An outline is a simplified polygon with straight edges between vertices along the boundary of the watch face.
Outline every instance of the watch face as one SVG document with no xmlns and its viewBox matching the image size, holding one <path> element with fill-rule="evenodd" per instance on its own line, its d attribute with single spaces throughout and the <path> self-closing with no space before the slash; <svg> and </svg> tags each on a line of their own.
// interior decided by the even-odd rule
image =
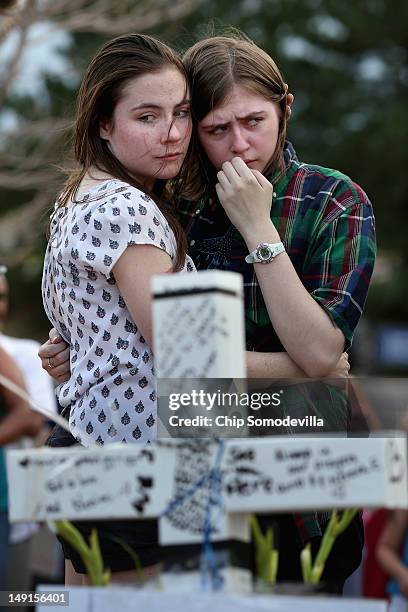
<svg viewBox="0 0 408 612">
<path fill-rule="evenodd" d="M 257 254 L 260 259 L 264 261 L 270 259 L 272 254 L 270 247 L 267 245 L 261 245 L 259 246 Z"/>
</svg>

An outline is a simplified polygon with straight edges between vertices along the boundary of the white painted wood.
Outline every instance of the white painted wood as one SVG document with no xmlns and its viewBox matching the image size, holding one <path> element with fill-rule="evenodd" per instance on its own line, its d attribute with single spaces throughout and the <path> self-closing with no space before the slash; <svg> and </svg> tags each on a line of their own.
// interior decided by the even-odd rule
<svg viewBox="0 0 408 612">
<path fill-rule="evenodd" d="M 153 517 L 158 515 L 170 497 L 171 485 L 170 480 L 158 481 L 164 471 L 156 448 L 119 445 L 110 445 L 102 449 L 66 448 L 56 449 L 46 448 L 26 450 L 11 450 L 7 452 L 8 477 L 13 484 L 10 488 L 9 503 L 9 515 L 12 522 L 26 521 L 30 517 L 34 521 L 65 519 L 70 519 L 144 517 Z"/>
<path fill-rule="evenodd" d="M 226 440 L 219 467 L 222 475 L 220 490 L 209 485 L 208 476 L 220 456 L 217 443 L 190 441 L 140 448 L 119 445 L 93 450 L 76 448 L 12 450 L 7 452 L 8 476 L 13 485 L 9 491 L 10 521 L 95 518 L 167 516 L 163 523 L 166 542 L 201 542 L 200 528 L 195 535 L 188 527 L 192 504 L 196 509 L 195 524 L 202 525 L 208 506 L 209 492 L 221 505 L 213 504 L 214 517 L 220 526 L 224 522 L 223 507 L 230 513 L 239 513 L 355 507 L 408 507 L 406 438 L 345 439 L 341 438 L 325 439 L 317 438 L 291 439 L 285 438 Z M 240 533 L 239 519 L 232 528 L 233 522 L 219 533 L 219 540 Z M 179 523 L 177 534 L 167 523 Z"/>
<path fill-rule="evenodd" d="M 328 612 L 387 612 L 387 602 L 382 600 L 352 599 L 325 596 L 317 597 L 292 597 L 275 595 L 267 596 L 248 596 L 200 593 L 196 594 L 182 592 L 178 593 L 168 592 L 161 593 L 145 589 L 141 590 L 129 588 L 112 587 L 106 588 L 70 587 L 70 605 L 66 607 L 56 606 L 36 606 L 37 612 L 58 612 L 62 609 L 78 612 L 112 612 L 112 610 L 121 610 L 121 612 L 133 612 L 137 610 L 147 610 L 151 612 L 202 612 L 264 612 Z M 54 589 L 56 585 L 46 586 L 39 587 L 39 591 L 46 589 Z"/>
<path fill-rule="evenodd" d="M 153 278 L 154 301 L 153 306 L 153 341 L 155 352 L 155 370 L 158 379 L 231 378 L 242 378 L 246 377 L 243 295 L 242 276 L 236 273 L 215 271 L 201 271 L 196 274 L 182 275 L 161 275 Z"/>
<path fill-rule="evenodd" d="M 328 508 L 371 507 L 408 508 L 407 454 L 405 433 L 403 437 L 363 439 L 351 438 L 260 438 L 226 442 L 226 451 L 223 458 L 223 489 L 226 507 L 228 512 L 260 512 L 306 510 L 319 510 Z"/>
</svg>

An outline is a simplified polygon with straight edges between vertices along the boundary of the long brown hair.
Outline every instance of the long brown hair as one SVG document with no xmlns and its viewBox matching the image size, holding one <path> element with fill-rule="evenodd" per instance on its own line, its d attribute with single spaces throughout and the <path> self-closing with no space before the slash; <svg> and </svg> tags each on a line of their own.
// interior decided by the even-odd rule
<svg viewBox="0 0 408 612">
<path fill-rule="evenodd" d="M 151 73 L 158 72 L 169 66 L 174 67 L 186 78 L 186 73 L 181 60 L 174 51 L 162 42 L 148 35 L 130 34 L 118 37 L 106 43 L 92 59 L 83 78 L 78 94 L 76 118 L 74 126 L 74 157 L 79 166 L 76 170 L 67 171 L 68 176 L 57 204 L 57 208 L 67 205 L 70 200 L 74 200 L 81 182 L 91 167 L 95 168 L 146 192 L 146 188 L 135 179 L 112 153 L 105 140 L 100 137 L 100 122 L 111 119 L 114 110 L 129 79 Z M 175 235 L 177 250 L 173 266 L 174 271 L 180 270 L 184 264 L 187 243 L 185 234 L 176 216 L 172 191 L 167 185 L 168 181 L 156 180 L 154 193 L 149 193 L 163 213 Z M 184 163 L 188 163 L 187 159 L 190 155 L 190 147 Z"/>
<path fill-rule="evenodd" d="M 265 175 L 284 170 L 283 151 L 286 135 L 286 91 L 283 78 L 277 66 L 270 56 L 242 33 L 236 30 L 233 34 L 206 38 L 198 42 L 188 49 L 182 58 L 188 76 L 192 103 L 193 119 L 195 126 L 212 110 L 226 99 L 234 85 L 240 84 L 270 101 L 279 104 L 281 114 L 277 144 L 275 150 L 264 171 Z M 191 165 L 185 167 L 180 175 L 180 180 L 184 198 L 193 200 L 214 195 L 214 186 L 216 182 L 216 171 L 209 162 L 195 134 L 192 140 L 195 152 L 194 158 Z"/>
</svg>

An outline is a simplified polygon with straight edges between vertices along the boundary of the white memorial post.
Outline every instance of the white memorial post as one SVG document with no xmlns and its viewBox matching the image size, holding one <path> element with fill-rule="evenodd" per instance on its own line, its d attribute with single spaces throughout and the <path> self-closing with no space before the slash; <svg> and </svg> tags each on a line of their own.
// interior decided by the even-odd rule
<svg viewBox="0 0 408 612">
<path fill-rule="evenodd" d="M 38 612 L 60 612 L 68 609 L 74 612 L 111 612 L 117 609 L 123 612 L 132 612 L 143 610 L 150 612 L 224 612 L 300 612 L 367 612 L 387 612 L 388 606 L 386 601 L 355 598 L 315 597 L 271 596 L 217 595 L 219 594 L 156 592 L 142 590 L 138 592 L 124 588 L 114 587 L 107 589 L 76 587 L 71 587 L 69 591 L 70 603 L 70 608 L 50 605 L 44 606 L 40 605 L 36 608 Z M 47 586 L 47 590 L 54 588 Z"/>
<path fill-rule="evenodd" d="M 200 587 L 200 572 L 192 570 L 191 564 L 198 566 L 201 562 L 201 579 L 207 580 L 206 574 L 212 575 L 210 588 L 229 590 L 250 591 L 251 579 L 249 569 L 249 525 L 246 515 L 225 513 L 220 485 L 217 481 L 217 470 L 220 475 L 222 455 L 218 456 L 208 442 L 197 437 L 215 436 L 208 424 L 213 417 L 211 411 L 206 409 L 200 401 L 197 405 L 185 405 L 187 414 L 183 416 L 167 408 L 169 396 L 191 396 L 194 391 L 209 395 L 226 389 L 227 379 L 238 379 L 242 382 L 246 378 L 243 291 L 242 277 L 234 272 L 205 271 L 192 275 L 162 275 L 153 280 L 154 304 L 153 308 L 154 332 L 155 368 L 158 384 L 158 437 L 179 437 L 183 434 L 187 438 L 168 453 L 170 466 L 173 458 L 173 495 L 178 501 L 170 505 L 159 522 L 160 541 L 165 545 L 170 545 L 174 563 L 170 566 L 179 568 L 177 574 L 163 572 L 163 579 L 171 585 L 184 583 Z M 198 536 L 203 543 L 202 550 L 187 548 Z M 236 550 L 245 550 L 243 567 L 238 567 L 242 558 Z M 213 542 L 219 542 L 220 550 L 214 550 Z M 183 571 L 186 563 L 190 563 L 190 572 Z M 173 428 L 168 427 L 172 419 L 177 423 Z M 244 391 L 243 385 L 237 382 L 239 391 Z M 229 546 L 221 543 L 229 539 Z M 204 563 L 214 566 L 204 568 Z"/>
<path fill-rule="evenodd" d="M 204 271 L 196 274 L 174 275 L 169 274 L 158 276 L 153 279 L 154 302 L 153 307 L 153 341 L 155 352 L 155 368 L 157 379 L 211 379 L 234 378 L 242 379 L 246 378 L 243 296 L 242 277 L 236 273 L 213 271 Z"/>
</svg>

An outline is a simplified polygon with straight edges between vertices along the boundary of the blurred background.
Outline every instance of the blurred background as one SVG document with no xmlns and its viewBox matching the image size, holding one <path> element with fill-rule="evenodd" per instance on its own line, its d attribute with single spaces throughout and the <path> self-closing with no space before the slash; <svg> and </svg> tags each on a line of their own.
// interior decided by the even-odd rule
<svg viewBox="0 0 408 612">
<path fill-rule="evenodd" d="M 76 93 L 83 72 L 95 50 L 108 38 L 132 31 L 156 34 L 182 52 L 201 36 L 210 35 L 224 26 L 239 27 L 275 58 L 296 98 L 288 132 L 301 160 L 339 169 L 361 184 L 374 204 L 378 234 L 378 259 L 364 317 L 358 329 L 353 347 L 352 363 L 354 373 L 378 375 L 354 386 L 356 401 L 371 428 L 406 426 L 407 390 L 408 358 L 408 223 L 407 214 L 408 174 L 408 122 L 405 114 L 408 107 L 408 2 L 401 0 L 184 0 L 0 0 L 0 265 L 7 265 L 10 290 L 10 309 L 4 330 L 10 336 L 45 340 L 50 326 L 42 308 L 40 287 L 46 228 L 49 214 L 63 178 L 59 168 L 66 164 Z M 62 561 L 53 536 L 44 527 L 33 542 L 34 558 L 26 569 L 26 577 L 47 576 L 47 581 L 61 581 Z M 379 577 L 377 567 L 354 587 L 353 593 L 384 597 L 387 577 Z M 367 560 L 373 558 L 378 535 L 384 524 L 384 514 L 374 514 L 366 519 Z M 14 576 L 22 572 L 20 561 L 9 562 Z M 375 592 L 362 585 L 382 586 Z M 377 406 L 380 416 L 373 413 L 372 406 Z"/>
<path fill-rule="evenodd" d="M 41 306 L 40 285 L 47 219 L 62 177 L 58 167 L 66 161 L 69 140 L 67 130 L 72 120 L 75 96 L 82 73 L 94 51 L 106 40 L 121 33 L 136 31 L 157 34 L 182 52 L 198 38 L 226 25 L 238 26 L 275 58 L 296 98 L 288 132 L 301 160 L 336 168 L 349 175 L 365 189 L 374 205 L 377 220 L 379 255 L 365 316 L 354 344 L 353 365 L 360 372 L 398 375 L 408 371 L 408 248 L 406 202 L 408 187 L 408 123 L 405 115 L 408 104 L 408 3 L 403 0 L 347 0 L 340 2 L 333 0 L 114 0 L 26 0 L 0 1 L 0 264 L 7 264 L 11 293 L 11 310 L 6 329 L 10 335 L 40 339 L 46 338 L 49 325 Z"/>
</svg>

